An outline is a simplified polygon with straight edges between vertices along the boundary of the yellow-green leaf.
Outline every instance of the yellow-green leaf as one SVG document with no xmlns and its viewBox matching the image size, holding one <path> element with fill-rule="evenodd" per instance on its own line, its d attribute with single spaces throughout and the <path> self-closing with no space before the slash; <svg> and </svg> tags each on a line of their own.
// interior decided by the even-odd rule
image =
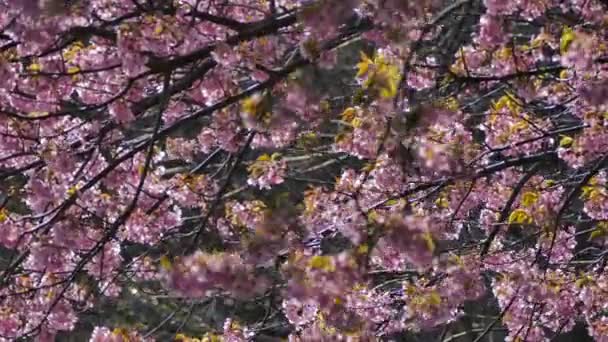
<svg viewBox="0 0 608 342">
<path fill-rule="evenodd" d="M 531 223 L 532 219 L 525 210 L 521 209 L 515 209 L 510 215 L 508 219 L 508 223 L 511 224 L 518 224 Z"/>
<path fill-rule="evenodd" d="M 357 249 L 357 253 L 360 254 L 367 254 L 369 251 L 369 246 L 366 244 L 361 244 Z"/>
<path fill-rule="evenodd" d="M 80 72 L 80 68 L 76 66 L 72 66 L 67 69 L 67 73 L 68 75 L 72 75 L 76 74 Z"/>
<path fill-rule="evenodd" d="M 41 71 L 42 70 L 42 66 L 38 63 L 32 63 L 27 67 L 27 71 L 34 73 L 37 73 Z"/>
<path fill-rule="evenodd" d="M 326 271 L 333 271 L 335 268 L 330 257 L 328 256 L 321 256 L 317 255 L 317 256 L 312 257 L 309 262 L 309 267 L 313 269 L 320 269 Z"/>
<path fill-rule="evenodd" d="M 74 195 L 78 192 L 79 188 L 79 187 L 75 185 L 75 186 L 70 187 L 67 191 L 68 196 L 72 196 Z"/>
<path fill-rule="evenodd" d="M 594 186 L 583 186 L 582 188 L 582 192 L 581 197 L 585 199 L 591 200 L 599 198 L 601 195 L 600 191 Z"/>
<path fill-rule="evenodd" d="M 1 208 L 0 211 L 0 223 L 1 223 L 7 220 L 8 218 L 7 210 L 5 208 Z"/>
<path fill-rule="evenodd" d="M 343 121 L 348 122 L 350 123 L 355 117 L 356 113 L 356 109 L 352 107 L 349 107 L 342 112 L 341 116 Z"/>
<path fill-rule="evenodd" d="M 436 291 L 432 291 L 434 292 L 431 292 L 428 299 L 428 303 L 433 306 L 438 306 L 440 305 L 442 301 L 440 296 Z"/>
<path fill-rule="evenodd" d="M 370 65 L 374 63 L 373 62 L 365 53 L 361 51 L 360 53 L 361 57 L 361 62 L 358 63 L 357 66 L 358 71 L 356 77 L 360 77 L 366 74 L 369 69 Z"/>
<path fill-rule="evenodd" d="M 168 256 L 164 255 L 160 257 L 160 266 L 165 270 L 170 270 L 172 267 L 172 263 Z"/>
<path fill-rule="evenodd" d="M 600 238 L 606 236 L 607 232 L 605 230 L 601 229 L 594 229 L 596 230 L 592 231 L 589 237 L 590 240 L 592 240 Z"/>
<path fill-rule="evenodd" d="M 568 148 L 572 146 L 574 140 L 572 137 L 566 136 L 564 136 L 560 139 L 559 146 L 563 148 Z"/>
<path fill-rule="evenodd" d="M 387 207 L 388 206 L 393 206 L 399 204 L 399 199 L 391 199 L 389 200 L 385 203 Z"/>
<path fill-rule="evenodd" d="M 564 27 L 560 41 L 560 52 L 563 54 L 567 52 L 571 44 L 574 40 L 576 36 L 572 28 L 571 28 L 567 26 L 565 27 Z"/>
<path fill-rule="evenodd" d="M 427 249 L 432 252 L 434 251 L 436 247 L 435 242 L 431 233 L 429 232 L 425 232 L 422 236 L 423 239 L 426 244 Z"/>
<path fill-rule="evenodd" d="M 440 197 L 436 199 L 434 203 L 439 207 L 444 209 L 449 207 L 449 203 L 448 199 L 444 196 L 440 196 Z"/>
<path fill-rule="evenodd" d="M 581 288 L 593 282 L 593 278 L 588 275 L 582 275 L 581 277 L 576 280 L 575 285 L 580 288 Z"/>
<path fill-rule="evenodd" d="M 268 154 L 264 154 L 260 155 L 257 159 L 257 161 L 271 161 L 272 159 L 272 157 Z"/>
<path fill-rule="evenodd" d="M 522 205 L 525 207 L 529 207 L 536 203 L 538 201 L 539 197 L 539 196 L 537 193 L 533 192 L 527 192 L 522 195 Z"/>
</svg>

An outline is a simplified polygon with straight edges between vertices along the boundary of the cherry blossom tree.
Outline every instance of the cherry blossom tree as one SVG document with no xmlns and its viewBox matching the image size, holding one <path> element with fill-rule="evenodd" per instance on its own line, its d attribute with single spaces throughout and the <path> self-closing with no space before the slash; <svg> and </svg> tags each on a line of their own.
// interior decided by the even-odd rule
<svg viewBox="0 0 608 342">
<path fill-rule="evenodd" d="M 545 341 L 565 339 L 608 341 L 608 171 L 608 0 L 309 0 L 0 0 L 0 340 L 32 339 L 50 341 L 73 338 L 94 341 L 410 341 Z"/>
</svg>

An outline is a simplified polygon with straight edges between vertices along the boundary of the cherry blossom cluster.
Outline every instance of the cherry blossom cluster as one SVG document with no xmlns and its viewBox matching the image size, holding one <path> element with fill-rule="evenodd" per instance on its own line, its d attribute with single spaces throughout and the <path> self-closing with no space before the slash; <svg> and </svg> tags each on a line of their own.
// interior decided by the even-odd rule
<svg viewBox="0 0 608 342">
<path fill-rule="evenodd" d="M 607 295 L 608 231 L 608 2 L 600 0 L 532 1 L 482 0 L 263 0 L 75 0 L 0 1 L 0 340 L 51 341 L 84 332 L 94 341 L 241 341 L 279 339 L 294 341 L 392 341 L 414 333 L 424 340 L 451 341 L 468 334 L 475 341 L 548 341 L 583 329 L 593 340 L 608 341 Z M 140 316 L 136 325 L 115 326 L 122 312 L 109 310 L 132 302 L 149 307 L 160 317 L 156 323 Z"/>
</svg>

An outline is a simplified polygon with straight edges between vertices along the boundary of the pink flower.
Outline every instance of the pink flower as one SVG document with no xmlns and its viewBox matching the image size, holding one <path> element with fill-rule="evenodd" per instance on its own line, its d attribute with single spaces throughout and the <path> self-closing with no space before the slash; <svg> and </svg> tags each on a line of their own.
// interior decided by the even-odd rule
<svg viewBox="0 0 608 342">
<path fill-rule="evenodd" d="M 395 250 L 399 251 L 403 259 L 417 267 L 428 267 L 433 259 L 433 254 L 435 246 L 434 238 L 430 229 L 430 221 L 426 218 L 411 216 L 402 217 L 395 217 L 388 222 L 389 234 L 383 239 L 386 239 L 385 243 L 393 246 Z M 378 250 L 379 254 L 382 251 Z"/>
<path fill-rule="evenodd" d="M 283 160 L 273 160 L 270 156 L 267 160 L 263 159 L 263 160 L 258 159 L 254 164 L 249 167 L 250 175 L 249 179 L 247 180 L 248 184 L 259 187 L 261 189 L 270 189 L 273 185 L 277 185 L 283 183 L 287 172 L 287 163 Z"/>
<path fill-rule="evenodd" d="M 314 302 L 312 303 L 301 303 L 298 299 L 292 298 L 291 299 L 284 301 L 282 305 L 286 315 L 289 321 L 294 325 L 301 326 L 313 321 L 318 310 Z"/>
<path fill-rule="evenodd" d="M 480 31 L 477 40 L 483 48 L 489 48 L 494 47 L 501 44 L 505 41 L 507 36 L 503 29 L 503 24 L 499 17 L 491 15 L 483 15 L 480 20 Z"/>
<path fill-rule="evenodd" d="M 249 298 L 262 292 L 267 287 L 267 282 L 265 278 L 254 274 L 252 266 L 244 263 L 240 256 L 228 253 L 218 253 L 212 254 L 204 253 L 199 251 L 192 255 L 184 258 L 178 263 L 171 266 L 171 269 L 167 271 L 167 279 L 170 287 L 186 296 L 195 298 L 205 297 L 219 291 L 224 291 L 240 298 Z"/>
<path fill-rule="evenodd" d="M 135 117 L 128 105 L 124 101 L 115 101 L 109 105 L 109 112 L 117 122 L 123 124 L 132 121 Z"/>
<path fill-rule="evenodd" d="M 516 4 L 512 1 L 508 0 L 484 0 L 484 4 L 487 10 L 487 13 L 491 15 L 508 15 L 514 12 L 517 8 Z"/>
<path fill-rule="evenodd" d="M 564 66 L 573 68 L 580 71 L 588 71 L 593 65 L 593 61 L 594 55 L 598 53 L 597 46 L 597 39 L 590 35 L 579 31 L 575 31 L 573 40 L 567 47 L 567 51 L 562 51 L 561 62 Z"/>
<path fill-rule="evenodd" d="M 232 47 L 225 43 L 221 42 L 216 45 L 216 46 L 211 54 L 215 61 L 221 65 L 225 67 L 231 67 L 236 65 L 240 62 L 241 58 L 238 53 L 235 52 Z"/>
</svg>

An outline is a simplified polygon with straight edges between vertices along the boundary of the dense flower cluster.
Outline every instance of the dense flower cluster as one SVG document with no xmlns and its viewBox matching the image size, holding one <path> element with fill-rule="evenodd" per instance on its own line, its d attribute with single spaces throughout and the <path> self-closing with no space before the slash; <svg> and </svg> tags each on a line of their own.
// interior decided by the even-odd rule
<svg viewBox="0 0 608 342">
<path fill-rule="evenodd" d="M 215 291 L 225 291 L 237 297 L 243 297 L 250 296 L 263 291 L 265 287 L 265 280 L 261 277 L 254 277 L 251 266 L 244 264 L 241 258 L 235 255 L 221 253 L 208 255 L 201 252 L 198 252 L 193 255 L 187 257 L 177 263 L 168 265 L 167 276 L 169 286 L 179 292 L 187 296 L 194 297 L 204 297 L 210 295 Z"/>
<path fill-rule="evenodd" d="M 581 327 L 596 341 L 608 341 L 606 264 L 608 259 L 608 2 L 599 0 L 434 0 L 412 1 L 380 0 L 175 0 L 171 1 L 113 0 L 0 0 L 0 341 L 34 338 L 47 342 L 84 331 L 92 341 L 234 341 L 286 339 L 290 341 L 352 341 L 397 340 L 410 334 L 447 342 L 468 334 L 476 341 L 548 341 Z M 119 308 L 134 300 L 161 318 L 136 317 L 140 322 L 115 327 Z"/>
</svg>

